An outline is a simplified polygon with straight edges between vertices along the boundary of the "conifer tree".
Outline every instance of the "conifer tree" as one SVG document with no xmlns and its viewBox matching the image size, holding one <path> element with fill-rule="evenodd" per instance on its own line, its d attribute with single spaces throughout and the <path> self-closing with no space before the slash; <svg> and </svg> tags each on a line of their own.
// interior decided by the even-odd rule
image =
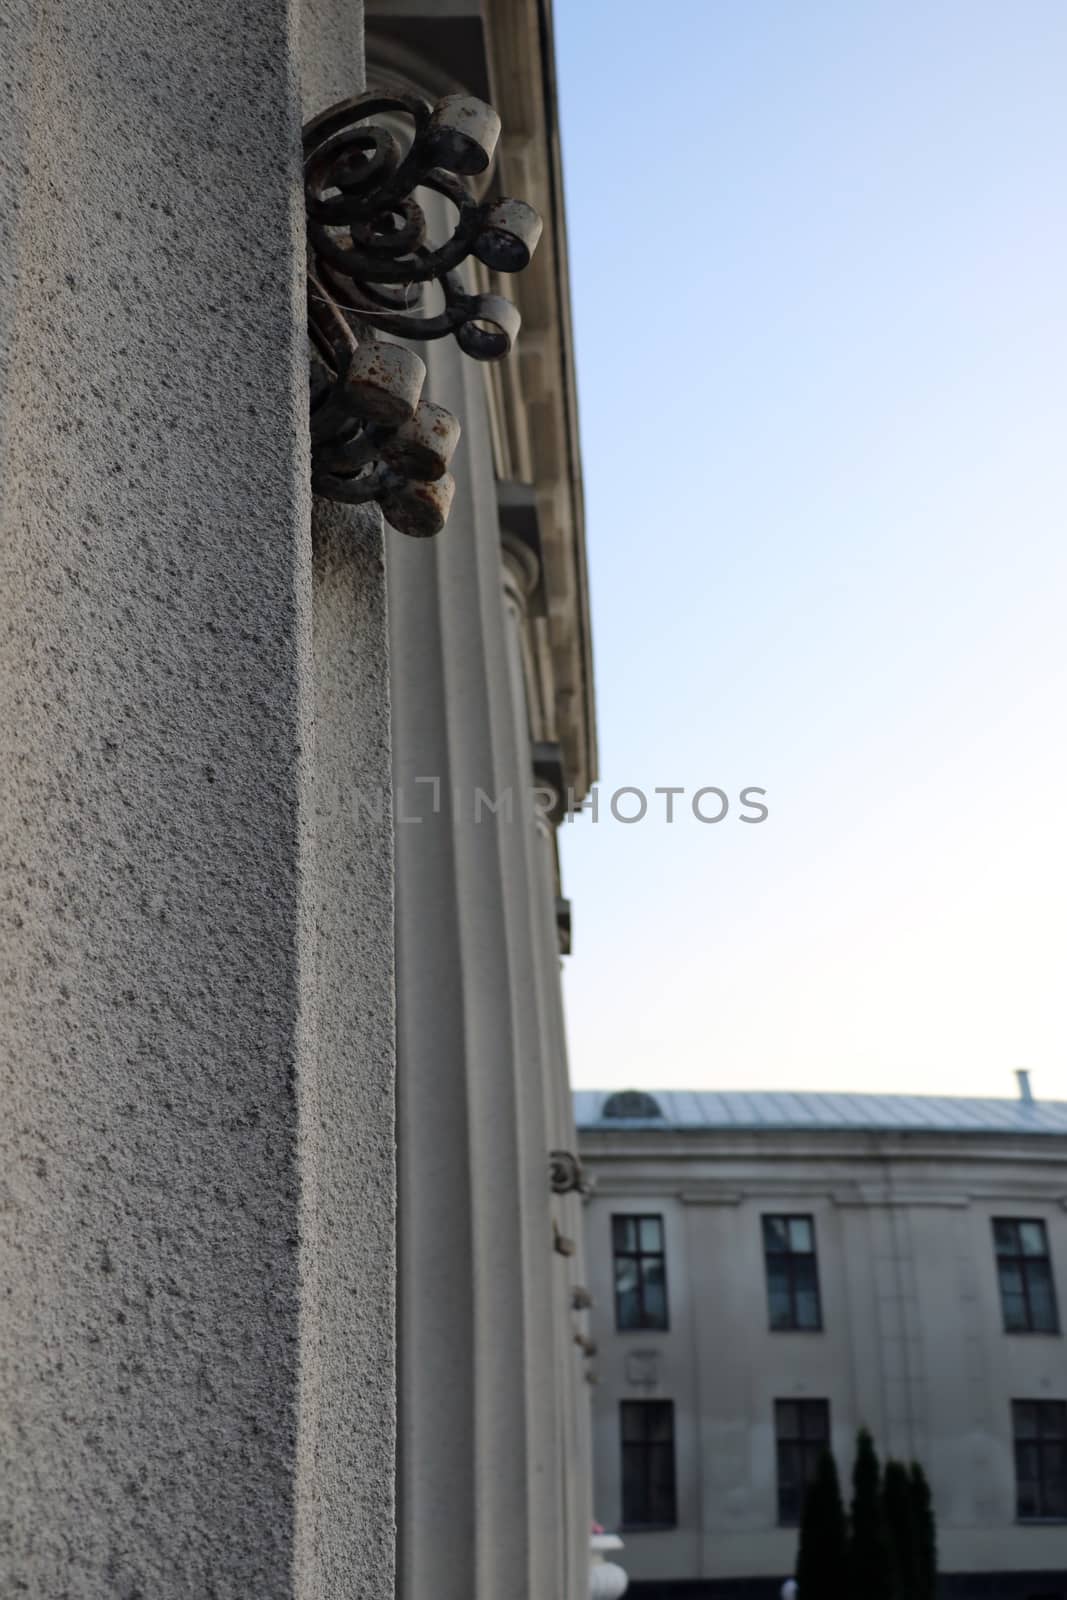
<svg viewBox="0 0 1067 1600">
<path fill-rule="evenodd" d="M 815 1474 L 806 1493 L 801 1524 L 796 1576 L 800 1597 L 808 1596 L 810 1600 L 848 1600 L 845 1562 L 847 1535 L 847 1524 L 835 1460 L 828 1449 L 820 1457 Z"/>
<path fill-rule="evenodd" d="M 917 1567 L 916 1600 L 935 1600 L 937 1585 L 937 1555 L 936 1522 L 930 1487 L 924 1471 L 920 1464 L 913 1462 L 910 1470 L 909 1481 L 912 1503 L 912 1520 L 916 1531 Z"/>
<path fill-rule="evenodd" d="M 885 1527 L 890 1551 L 892 1585 L 894 1600 L 919 1600 L 919 1526 L 911 1477 L 907 1468 L 900 1462 L 888 1460 L 885 1467 L 883 1482 L 883 1503 Z"/>
<path fill-rule="evenodd" d="M 857 1441 L 857 1452 L 853 1475 L 853 1494 L 846 1566 L 849 1591 L 854 1600 L 893 1600 L 890 1552 L 885 1529 L 879 1464 L 872 1437 L 867 1429 L 860 1429 Z M 818 1600 L 809 1594 L 808 1600 Z"/>
</svg>

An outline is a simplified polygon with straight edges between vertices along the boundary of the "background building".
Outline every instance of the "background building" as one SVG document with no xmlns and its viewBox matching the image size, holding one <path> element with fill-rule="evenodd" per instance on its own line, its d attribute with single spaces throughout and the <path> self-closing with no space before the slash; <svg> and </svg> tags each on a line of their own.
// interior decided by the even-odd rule
<svg viewBox="0 0 1067 1600">
<path fill-rule="evenodd" d="M 826 1440 L 844 1476 L 850 1472 L 857 1428 L 870 1426 L 881 1454 L 922 1462 L 934 1488 L 945 1593 L 1047 1600 L 1067 1593 L 1067 1360 L 1062 1332 L 1067 1302 L 1067 1105 L 1034 1102 L 1023 1076 L 1018 1101 L 809 1094 L 579 1093 L 575 1096 L 582 1160 L 595 1182 L 586 1228 L 599 1380 L 594 1392 L 595 1515 L 626 1534 L 626 1563 L 638 1592 L 654 1595 L 774 1594 L 793 1566 L 803 1483 Z"/>
</svg>

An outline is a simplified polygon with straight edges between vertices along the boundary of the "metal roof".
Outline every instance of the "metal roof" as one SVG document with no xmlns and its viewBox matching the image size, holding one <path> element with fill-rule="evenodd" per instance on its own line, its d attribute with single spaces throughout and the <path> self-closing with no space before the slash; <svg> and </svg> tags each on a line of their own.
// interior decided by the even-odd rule
<svg viewBox="0 0 1067 1600">
<path fill-rule="evenodd" d="M 1067 1103 L 1035 1100 L 837 1093 L 647 1090 L 662 1111 L 662 1118 L 603 1116 L 604 1108 L 614 1091 L 576 1091 L 573 1096 L 576 1125 L 580 1131 L 643 1130 L 801 1130 L 934 1131 L 946 1133 L 1053 1134 L 1067 1135 Z"/>
</svg>

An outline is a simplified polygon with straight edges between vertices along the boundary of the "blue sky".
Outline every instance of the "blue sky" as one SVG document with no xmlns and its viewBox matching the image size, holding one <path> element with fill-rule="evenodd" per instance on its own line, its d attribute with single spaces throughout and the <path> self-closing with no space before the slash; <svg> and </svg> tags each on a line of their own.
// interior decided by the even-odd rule
<svg viewBox="0 0 1067 1600">
<path fill-rule="evenodd" d="M 573 1079 L 580 1086 L 795 1087 L 1011 1095 L 1013 1066 L 1029 1065 L 1038 1094 L 1067 1099 L 1067 625 L 1067 3 L 1059 0 L 676 0 L 556 0 L 556 21 L 588 524 L 601 756 L 601 821 L 581 818 L 564 831 L 565 889 L 574 902 L 575 948 L 565 976 Z M 766 823 L 663 821 L 663 798 L 634 826 L 605 817 L 607 796 L 621 785 L 768 789 Z"/>
</svg>

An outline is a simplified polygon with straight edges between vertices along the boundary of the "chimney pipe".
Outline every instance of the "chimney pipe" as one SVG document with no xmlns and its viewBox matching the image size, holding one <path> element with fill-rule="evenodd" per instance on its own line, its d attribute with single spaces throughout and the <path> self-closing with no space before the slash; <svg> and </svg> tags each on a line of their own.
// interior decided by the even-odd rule
<svg viewBox="0 0 1067 1600">
<path fill-rule="evenodd" d="M 1034 1097 L 1031 1087 L 1029 1069 L 1016 1069 L 1015 1075 L 1017 1079 L 1019 1100 L 1029 1105 L 1034 1103 Z"/>
</svg>

